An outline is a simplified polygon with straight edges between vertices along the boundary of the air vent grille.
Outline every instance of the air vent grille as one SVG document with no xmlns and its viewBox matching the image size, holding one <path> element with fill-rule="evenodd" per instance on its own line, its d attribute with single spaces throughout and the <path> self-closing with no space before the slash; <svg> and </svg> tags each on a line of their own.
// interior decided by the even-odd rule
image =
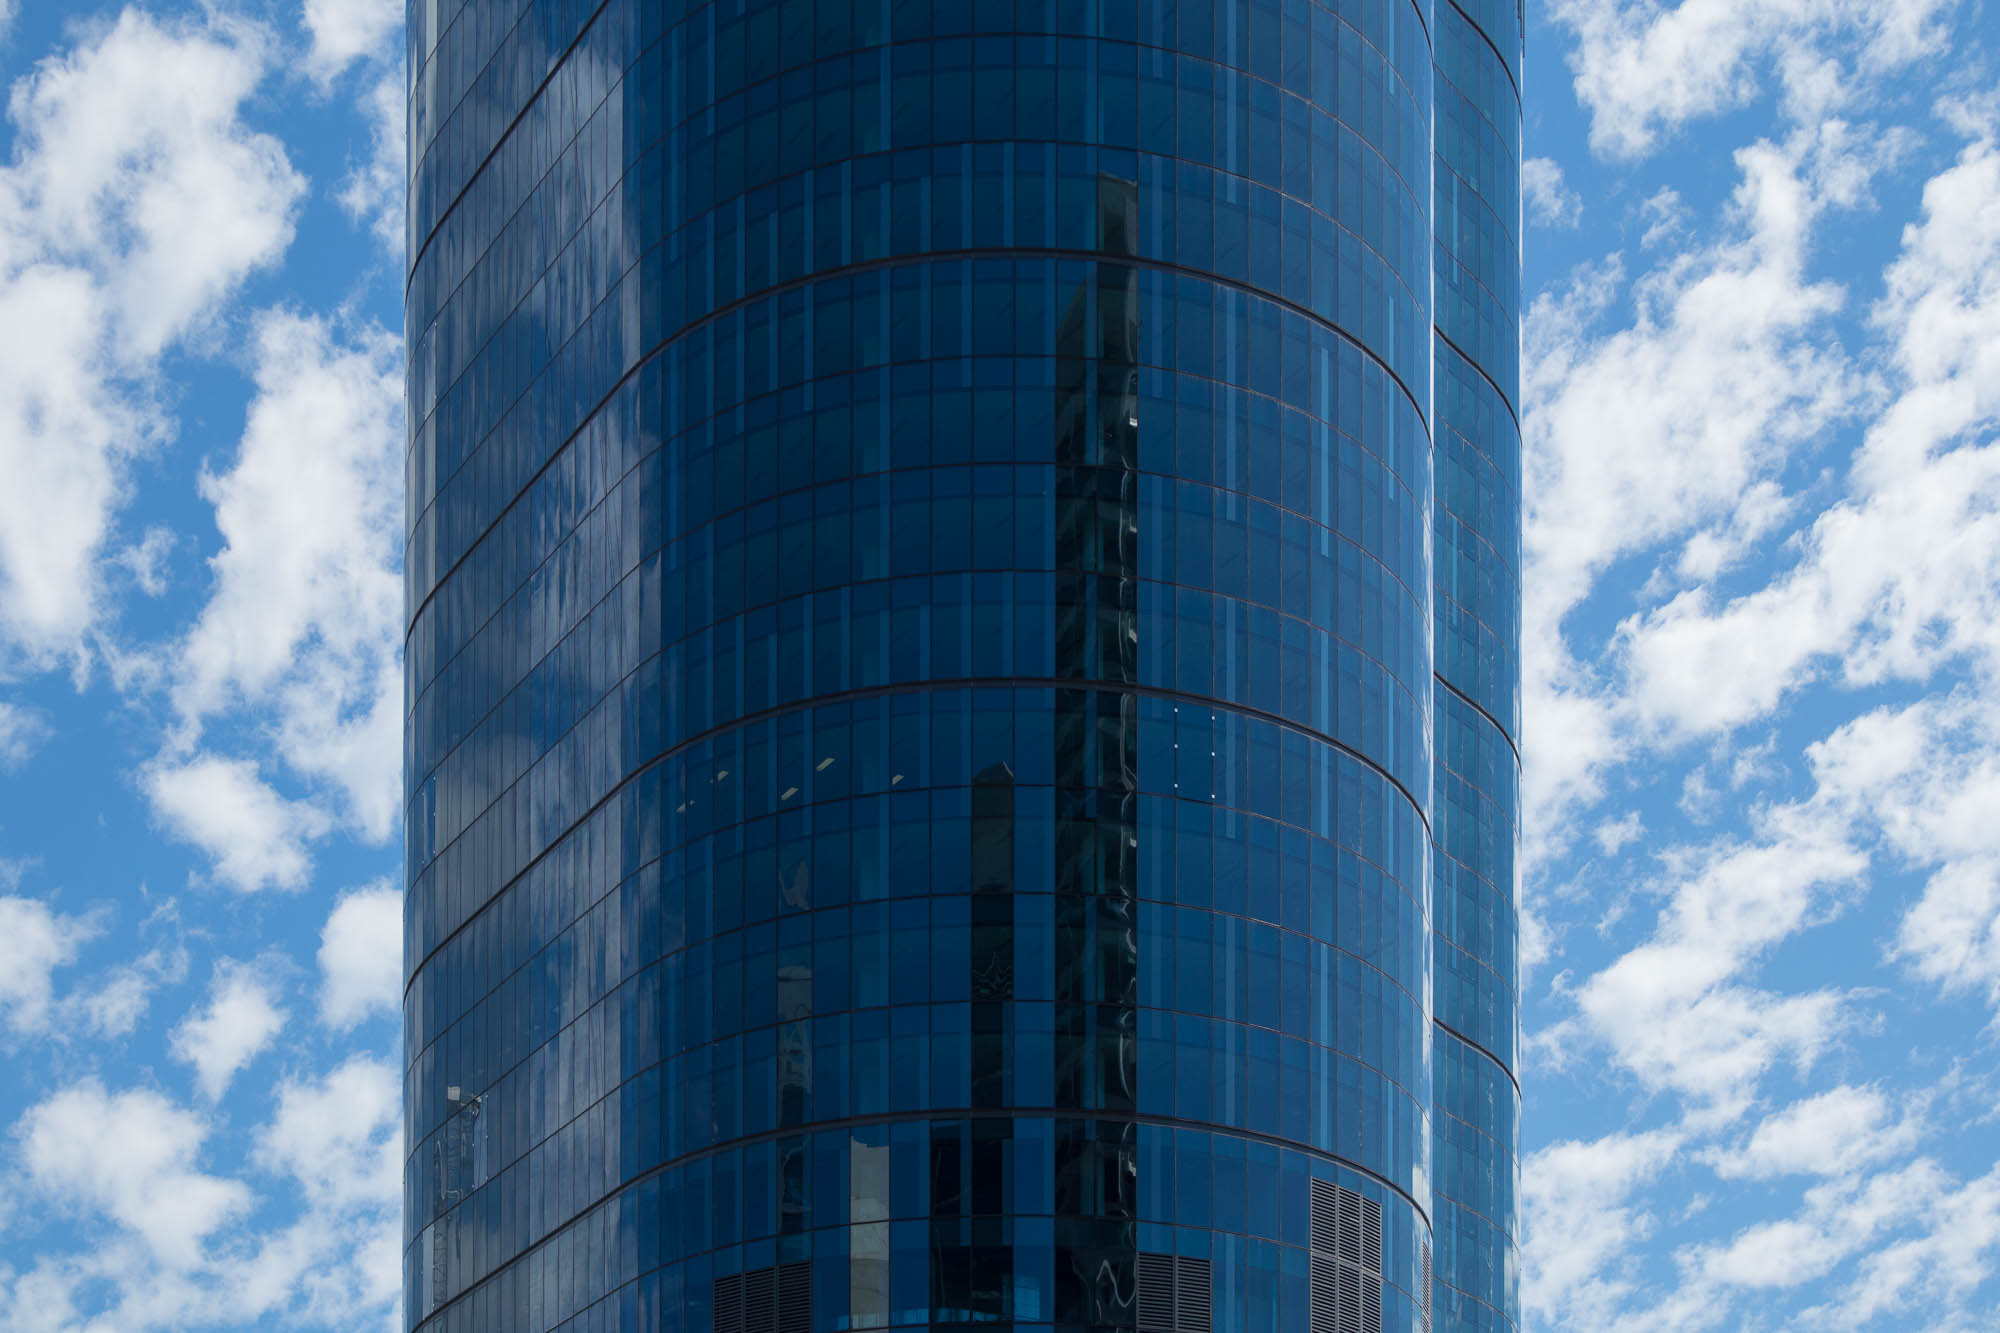
<svg viewBox="0 0 2000 1333">
<path fill-rule="evenodd" d="M 1174 1259 L 1171 1255 L 1142 1253 L 1137 1256 L 1136 1272 L 1138 1324 L 1139 1333 L 1175 1333 Z"/>
<path fill-rule="evenodd" d="M 1382 1333 L 1382 1212 L 1379 1202 L 1325 1180 L 1310 1181 L 1309 1256 L 1309 1333 Z"/>
<path fill-rule="evenodd" d="M 1316 1251 L 1309 1256 L 1309 1333 L 1336 1333 L 1334 1325 L 1334 1312 L 1339 1303 L 1336 1272 L 1339 1266 L 1330 1256 Z"/>
<path fill-rule="evenodd" d="M 777 1333 L 812 1333 L 812 1299 L 811 1266 L 809 1262 L 798 1262 L 781 1266 L 777 1271 L 778 1299 Z"/>
<path fill-rule="evenodd" d="M 810 1262 L 800 1262 L 715 1278 L 713 1284 L 713 1333 L 812 1333 L 812 1286 Z"/>
<path fill-rule="evenodd" d="M 743 1314 L 745 1333 L 773 1333 L 776 1321 L 776 1274 L 773 1268 L 763 1268 L 744 1273 Z"/>
<path fill-rule="evenodd" d="M 1421 1245 L 1422 1283 L 1422 1291 L 1421 1295 L 1423 1326 L 1426 1333 L 1430 1333 L 1433 1326 L 1433 1285 L 1434 1281 L 1432 1251 L 1431 1245 L 1427 1242 Z"/>
<path fill-rule="evenodd" d="M 1330 1182 L 1316 1179 L 1310 1181 L 1310 1247 L 1312 1251 L 1332 1255 L 1337 1249 L 1335 1220 L 1339 1188 Z"/>
<path fill-rule="evenodd" d="M 740 1274 L 715 1279 L 713 1286 L 713 1333 L 744 1333 L 743 1314 L 743 1279 Z"/>
<path fill-rule="evenodd" d="M 1211 1262 L 1206 1259 L 1183 1256 L 1176 1260 L 1177 1277 L 1176 1314 L 1179 1333 L 1211 1333 L 1213 1321 L 1212 1275 Z"/>
<path fill-rule="evenodd" d="M 1212 1261 L 1201 1258 L 1142 1252 L 1136 1258 L 1138 1333 L 1212 1333 L 1213 1321 Z"/>
</svg>

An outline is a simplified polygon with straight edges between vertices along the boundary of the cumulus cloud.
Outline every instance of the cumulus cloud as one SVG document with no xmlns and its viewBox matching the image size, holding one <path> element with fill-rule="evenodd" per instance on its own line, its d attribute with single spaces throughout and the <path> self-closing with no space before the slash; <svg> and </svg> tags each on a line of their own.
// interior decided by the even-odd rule
<svg viewBox="0 0 2000 1333">
<path fill-rule="evenodd" d="M 313 804 L 284 799 L 262 779 L 252 761 L 198 754 L 184 761 L 158 761 L 142 773 L 142 785 L 157 817 L 172 835 L 199 848 L 213 860 L 218 878 L 244 893 L 270 887 L 294 889 L 304 886 L 310 871 L 309 844 L 328 830 L 331 820 Z"/>
<path fill-rule="evenodd" d="M 343 182 L 338 201 L 354 220 L 368 224 L 387 255 L 400 265 L 405 245 L 405 201 L 407 166 L 405 76 L 400 70 L 383 75 L 362 94 L 359 107 L 371 130 L 369 156 L 350 170 Z"/>
<path fill-rule="evenodd" d="M 1921 1130 L 1915 1118 L 1898 1119 L 1890 1097 L 1878 1088 L 1842 1085 L 1785 1107 L 1761 1121 L 1747 1138 L 1735 1147 L 1706 1149 L 1701 1157 L 1724 1179 L 1765 1179 L 1794 1174 L 1825 1176 L 1848 1174 L 1884 1159 L 1902 1156 L 1916 1143 Z"/>
<path fill-rule="evenodd" d="M 130 462 L 170 434 L 147 386 L 162 354 L 195 333 L 248 274 L 276 260 L 292 236 L 292 213 L 304 187 L 276 139 L 248 128 L 240 113 L 269 66 L 269 52 L 259 30 L 226 17 L 170 24 L 130 9 L 66 54 L 44 60 L 14 87 L 7 112 L 15 127 L 15 159 L 0 171 L 0 472 L 10 483 L 0 490 L 0 644 L 36 662 L 79 655 L 100 612 L 103 591 L 100 559 L 128 489 Z"/>
<path fill-rule="evenodd" d="M 326 922 L 318 955 L 322 978 L 319 1004 L 322 1022 L 343 1030 L 378 1014 L 394 1014 L 400 1011 L 402 980 L 402 893 L 391 885 L 383 882 L 343 895 Z"/>
<path fill-rule="evenodd" d="M 1659 1130 L 1635 1134 L 1616 1134 L 1593 1140 L 1559 1142 L 1535 1151 L 1521 1166 L 1527 1218 L 1522 1299 L 1528 1314 L 1555 1322 L 1573 1316 L 1577 1327 L 1608 1327 L 1601 1314 L 1615 1308 L 1636 1284 L 1630 1276 L 1618 1271 L 1617 1256 L 1653 1232 L 1658 1220 L 1646 1209 L 1633 1203 L 1632 1195 L 1668 1168 L 1683 1142 L 1676 1131 Z"/>
<path fill-rule="evenodd" d="M 381 1209 L 398 1200 L 401 1187 L 400 1135 L 397 1131 L 402 1077 L 389 1062 L 356 1055 L 319 1079 L 289 1080 L 279 1086 L 274 1119 L 259 1133 L 254 1155 L 262 1167 L 295 1179 L 313 1206 L 330 1210 Z"/>
<path fill-rule="evenodd" d="M 49 1215 L 109 1223 L 92 1229 L 90 1247 L 69 1252 L 45 1246 L 22 1271 L 0 1266 L 0 1325 L 21 1330 L 119 1329 L 121 1333 L 221 1326 L 391 1330 L 400 1286 L 400 1077 L 389 1062 L 356 1055 L 322 1074 L 284 1080 L 275 1089 L 273 1115 L 252 1136 L 241 1179 L 203 1167 L 212 1130 L 202 1117 L 146 1089 L 109 1093 L 94 1079 L 74 1084 L 30 1110 L 14 1129 L 24 1195 Z M 260 1212 L 256 1181 L 297 1206 L 293 1221 L 274 1227 Z"/>
<path fill-rule="evenodd" d="M 195 721 L 244 701 L 276 704 L 278 753 L 301 776 L 332 783 L 342 794 L 350 821 L 369 839 L 385 840 L 393 830 L 400 786 L 400 580 L 401 382 L 396 341 L 379 329 L 367 328 L 343 342 L 326 321 L 271 311 L 257 320 L 255 397 L 233 467 L 202 482 L 226 545 L 211 561 L 214 592 L 179 652 L 181 672 L 174 696 L 184 715 Z"/>
<path fill-rule="evenodd" d="M 24 1035 L 44 1030 L 49 1019 L 55 971 L 74 962 L 82 945 L 99 933 L 99 923 L 92 918 L 60 915 L 39 899 L 0 895 L 0 1015 L 12 1033 Z"/>
<path fill-rule="evenodd" d="M 1994 1009 L 2000 1013 L 2000 862 L 1984 859 L 1953 863 L 1929 879 L 1920 898 L 1902 918 L 1894 944 L 1895 955 L 1907 961 L 1917 975 L 1950 991 L 1981 989 Z"/>
<path fill-rule="evenodd" d="M 132 962 L 116 966 L 86 986 L 81 986 L 65 1000 L 65 1013 L 83 1029 L 101 1037 L 116 1038 L 130 1034 L 148 1009 L 154 992 L 163 985 L 175 983 L 184 978 L 188 963 L 187 950 L 177 946 L 152 948 Z"/>
<path fill-rule="evenodd" d="M 357 61 L 381 55 L 393 44 L 391 39 L 401 31 L 404 18 L 403 0 L 305 0 L 302 17 L 311 41 L 305 64 L 309 74 L 325 86 Z"/>
<path fill-rule="evenodd" d="M 1746 105 L 1775 77 L 1788 114 L 1801 124 L 1815 121 L 1849 103 L 1876 78 L 1907 67 L 1938 48 L 1944 36 L 1939 20 L 1953 0 L 1688 0 L 1554 0 L 1550 15 L 1577 39 L 1568 59 L 1578 98 L 1591 117 L 1591 144 L 1599 153 L 1626 158 L 1642 156 L 1689 121 Z"/>
<path fill-rule="evenodd" d="M 1534 157 L 1524 159 L 1521 165 L 1523 198 L 1531 220 L 1542 226 L 1554 228 L 1573 228 L 1581 217 L 1582 203 L 1580 196 L 1566 185 L 1561 165 L 1549 158 Z"/>
<path fill-rule="evenodd" d="M 1801 1320 L 1809 1326 L 1862 1327 L 1892 1311 L 1900 1314 L 1925 1298 L 1946 1302 L 1971 1295 L 1992 1273 L 1992 1257 L 2000 1248 L 2000 1166 L 1983 1176 L 1948 1189 L 1937 1189 L 1921 1202 L 1923 1227 L 1920 1233 L 1880 1247 L 1856 1259 L 1856 1272 L 1834 1302 L 1802 1312 Z"/>
<path fill-rule="evenodd" d="M 234 1076 L 269 1046 L 286 1021 L 286 1013 L 277 1003 L 271 985 L 252 967 L 226 959 L 216 969 L 205 1008 L 190 1014 L 174 1031 L 170 1045 L 176 1057 L 194 1068 L 200 1090 L 210 1102 L 218 1100 Z"/>
<path fill-rule="evenodd" d="M 48 1202 L 65 1211 L 75 1210 L 103 1216 L 136 1234 L 157 1261 L 184 1268 L 200 1260 L 204 1240 L 250 1205 L 250 1193 L 243 1184 L 202 1172 L 198 1163 L 210 1129 L 201 1117 L 146 1089 L 109 1093 L 98 1081 L 86 1080 L 66 1088 L 31 1108 L 15 1127 L 14 1136 L 28 1180 Z"/>
<path fill-rule="evenodd" d="M 1888 360 L 1896 374 L 1894 395 L 1869 425 L 1851 470 L 1849 493 L 1820 514 L 1801 537 L 1798 560 L 1772 580 L 1730 599 L 1703 583 L 1623 622 L 1618 631 L 1626 696 L 1637 720 L 1651 730 L 1684 735 L 1724 731 L 1770 715 L 1786 695 L 1825 671 L 1856 687 L 1892 680 L 1922 681 L 1947 664 L 1968 663 L 1988 677 L 2000 675 L 2000 444 L 1990 435 L 2000 411 L 2000 156 L 1989 134 L 1976 140 L 1923 190 L 1923 218 L 1905 231 L 1902 253 L 1885 275 L 1886 294 L 1870 313 L 1871 322 L 1887 336 Z M 1768 528 L 1785 501 L 1773 492 L 1755 492 L 1734 521 L 1752 533 Z M 1685 572 L 1712 575 L 1699 558 Z"/>
<path fill-rule="evenodd" d="M 1554 1056 L 1577 1050 L 1584 1039 L 1602 1042 L 1640 1083 L 1687 1098 L 1691 1114 L 1712 1125 L 1729 1123 L 1750 1105 L 1766 1072 L 1783 1060 L 1805 1068 L 1842 1032 L 1848 998 L 1833 988 L 1791 995 L 1760 991 L 1744 981 L 1768 949 L 1845 911 L 1884 861 L 1927 866 L 1954 883 L 1963 866 L 1984 867 L 2000 860 L 2000 829 L 1978 812 L 2000 808 L 2000 738 L 1982 700 L 1968 694 L 1870 711 L 1807 747 L 1803 757 L 1814 784 L 1809 796 L 1752 811 L 1753 836 L 1667 851 L 1666 903 L 1651 935 L 1573 988 L 1578 1014 L 1547 1029 L 1536 1040 Z M 1935 932 L 1901 946 L 1917 966 L 1948 970 L 1965 952 L 1923 951 Z"/>
<path fill-rule="evenodd" d="M 135 585 L 148 597 L 158 597 L 166 593 L 168 575 L 164 567 L 178 541 L 171 529 L 160 525 L 148 527 L 140 541 L 122 548 L 111 557 L 111 563 L 124 569 L 131 577 Z"/>
<path fill-rule="evenodd" d="M 1846 419 L 1862 400 L 1865 384 L 1826 334 L 1828 322 L 1846 300 L 1841 288 L 1806 275 L 1813 223 L 1829 205 L 1815 185 L 1818 140 L 1800 136 L 1782 146 L 1762 142 L 1735 155 L 1740 175 L 1723 233 L 1708 246 L 1672 255 L 1631 283 L 1618 260 L 1582 268 L 1568 283 L 1535 299 L 1525 322 L 1527 496 L 1524 646 L 1525 706 L 1541 722 L 1527 733 L 1524 767 L 1531 855 L 1538 855 L 1572 803 L 1596 798 L 1601 768 L 1628 752 L 1613 698 L 1564 641 L 1564 623 L 1611 565 L 1675 536 L 1730 522 L 1742 495 L 1772 478 L 1796 452 L 1823 440 L 1829 424 Z M 1605 330 L 1629 300 L 1630 319 Z"/>
<path fill-rule="evenodd" d="M 401 1077 L 389 1062 L 357 1055 L 319 1078 L 287 1081 L 278 1088 L 276 1114 L 258 1136 L 253 1157 L 264 1170 L 289 1179 L 307 1205 L 299 1223 L 269 1238 L 237 1273 L 246 1304 L 261 1308 L 287 1308 L 328 1327 L 348 1329 L 395 1300 L 401 1289 Z"/>
<path fill-rule="evenodd" d="M 21 768 L 52 733 L 51 726 L 45 714 L 35 709 L 0 702 L 0 773 Z"/>
<path fill-rule="evenodd" d="M 1844 1178 L 1808 1190 L 1804 1207 L 1797 1216 L 1749 1226 L 1722 1245 L 1698 1247 L 1687 1256 L 1688 1265 L 1718 1285 L 1758 1289 L 1791 1287 L 1822 1278 L 1874 1242 L 1882 1233 L 1921 1212 L 1951 1184 L 1948 1176 L 1933 1162 L 1923 1160 L 1858 1180 Z"/>
</svg>

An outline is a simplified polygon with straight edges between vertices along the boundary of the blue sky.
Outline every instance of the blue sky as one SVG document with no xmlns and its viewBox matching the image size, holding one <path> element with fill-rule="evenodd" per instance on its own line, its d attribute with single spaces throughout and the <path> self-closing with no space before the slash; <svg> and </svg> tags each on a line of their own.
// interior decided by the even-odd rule
<svg viewBox="0 0 2000 1333">
<path fill-rule="evenodd" d="M 2000 1327 L 2000 1069 L 2000 180 L 1995 17 L 1976 0 L 1559 0 L 1529 4 L 1527 376 L 1525 1307 L 1536 1330 Z M 0 1057 L 0 1325 L 9 1329 L 388 1328 L 398 1288 L 398 851 L 401 80 L 399 0 L 219 0 L 189 6 L 0 0 L 0 79 L 9 88 L 0 167 Z"/>
</svg>

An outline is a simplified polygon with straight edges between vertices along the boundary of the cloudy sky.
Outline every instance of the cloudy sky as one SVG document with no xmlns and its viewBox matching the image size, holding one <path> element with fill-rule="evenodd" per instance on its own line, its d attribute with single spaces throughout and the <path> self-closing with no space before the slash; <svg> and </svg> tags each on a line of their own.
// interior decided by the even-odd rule
<svg viewBox="0 0 2000 1333">
<path fill-rule="evenodd" d="M 1973 1329 L 2000 1322 L 2000 435 L 2000 21 L 1976 0 L 1530 0 L 1528 114 L 1528 908 L 1525 1306 L 1536 1330 Z M 400 0 L 213 0 L 195 5 L 0 0 L 0 79 L 8 90 L 0 169 L 0 1060 L 0 1325 L 9 1329 L 388 1328 L 398 1287 L 397 1040 Z"/>
</svg>

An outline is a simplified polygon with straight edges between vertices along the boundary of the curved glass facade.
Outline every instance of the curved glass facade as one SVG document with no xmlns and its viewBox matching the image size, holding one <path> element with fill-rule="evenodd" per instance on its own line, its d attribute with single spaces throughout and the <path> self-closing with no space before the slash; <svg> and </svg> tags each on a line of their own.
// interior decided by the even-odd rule
<svg viewBox="0 0 2000 1333">
<path fill-rule="evenodd" d="M 1433 885 L 1435 922 L 1434 1154 L 1435 1312 L 1440 1327 L 1484 1333 L 1509 1333 L 1519 1325 L 1518 1043 L 1518 915 L 1521 483 L 1519 404 L 1521 11 L 1516 0 L 1440 0 L 1435 12 L 1435 412 Z"/>
<path fill-rule="evenodd" d="M 1512 1310 L 1512 936 L 1518 445 L 1513 419 L 1518 143 L 1465 119 L 1514 86 L 1458 47 L 1478 19 L 1402 0 L 414 0 L 411 6 L 405 1287 L 412 1328 L 785 1333 L 968 1325 L 1156 1330 L 1420 1329 Z"/>
</svg>

